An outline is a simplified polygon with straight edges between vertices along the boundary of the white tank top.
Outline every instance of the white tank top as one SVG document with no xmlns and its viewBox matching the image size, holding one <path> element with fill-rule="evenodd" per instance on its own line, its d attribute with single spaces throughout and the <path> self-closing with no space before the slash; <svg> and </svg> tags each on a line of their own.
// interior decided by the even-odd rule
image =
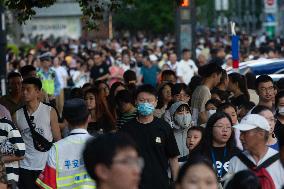
<svg viewBox="0 0 284 189">
<path fill-rule="evenodd" d="M 15 116 L 16 114 L 16 119 L 17 125 L 26 146 L 26 150 L 24 159 L 20 161 L 20 167 L 25 169 L 32 170 L 43 170 L 45 166 L 48 156 L 48 152 L 41 152 L 35 149 L 33 144 L 33 140 L 31 134 L 30 129 L 26 120 L 23 109 L 22 107 L 21 109 L 17 110 Z M 40 103 L 36 111 L 29 115 L 34 117 L 33 123 L 35 123 L 36 129 L 36 131 L 46 138 L 50 143 L 53 139 L 51 129 L 50 113 L 52 108 L 51 106 L 44 104 L 40 102 Z"/>
</svg>

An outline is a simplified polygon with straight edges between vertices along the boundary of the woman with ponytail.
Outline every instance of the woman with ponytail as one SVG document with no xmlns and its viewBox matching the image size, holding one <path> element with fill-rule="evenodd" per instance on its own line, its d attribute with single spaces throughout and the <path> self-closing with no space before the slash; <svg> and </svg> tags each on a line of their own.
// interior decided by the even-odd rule
<svg viewBox="0 0 284 189">
<path fill-rule="evenodd" d="M 228 89 L 231 93 L 232 91 L 233 96 L 229 99 L 232 104 L 238 108 L 239 108 L 242 103 L 244 102 L 248 102 L 250 99 L 249 92 L 248 94 L 247 84 L 245 76 L 242 75 L 238 73 L 232 73 L 228 75 L 229 79 Z"/>
</svg>

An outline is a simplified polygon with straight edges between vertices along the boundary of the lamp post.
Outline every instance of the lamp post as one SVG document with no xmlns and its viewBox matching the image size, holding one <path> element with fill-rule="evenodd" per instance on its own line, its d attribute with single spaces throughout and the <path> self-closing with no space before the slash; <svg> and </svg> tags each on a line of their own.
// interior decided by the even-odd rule
<svg viewBox="0 0 284 189">
<path fill-rule="evenodd" d="M 4 8 L 0 3 L 0 17 L 1 15 L 0 22 L 0 72 L 1 90 L 1 95 L 5 95 L 6 93 L 6 57 L 6 32 L 5 19 Z"/>
</svg>

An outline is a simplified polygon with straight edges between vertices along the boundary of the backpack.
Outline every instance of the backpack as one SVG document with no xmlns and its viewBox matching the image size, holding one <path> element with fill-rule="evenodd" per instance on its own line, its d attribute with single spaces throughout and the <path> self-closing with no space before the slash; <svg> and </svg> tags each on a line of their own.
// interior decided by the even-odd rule
<svg viewBox="0 0 284 189">
<path fill-rule="evenodd" d="M 261 164 L 262 165 L 257 166 L 242 153 L 241 153 L 236 156 L 249 168 L 249 169 L 255 173 L 255 174 L 259 179 L 259 181 L 262 187 L 262 189 L 276 189 L 274 182 L 271 176 L 266 169 L 269 166 L 279 159 L 279 153 L 276 154 L 269 158 Z"/>
</svg>

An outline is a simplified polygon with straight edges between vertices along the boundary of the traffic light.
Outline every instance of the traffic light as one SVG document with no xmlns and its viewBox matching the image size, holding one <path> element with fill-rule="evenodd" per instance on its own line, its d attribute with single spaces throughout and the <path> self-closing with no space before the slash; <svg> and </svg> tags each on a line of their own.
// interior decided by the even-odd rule
<svg viewBox="0 0 284 189">
<path fill-rule="evenodd" d="M 180 6 L 183 7 L 188 7 L 189 5 L 189 0 L 182 0 Z"/>
<path fill-rule="evenodd" d="M 180 7 L 188 7 L 190 3 L 190 0 L 176 0 L 177 5 Z"/>
</svg>

